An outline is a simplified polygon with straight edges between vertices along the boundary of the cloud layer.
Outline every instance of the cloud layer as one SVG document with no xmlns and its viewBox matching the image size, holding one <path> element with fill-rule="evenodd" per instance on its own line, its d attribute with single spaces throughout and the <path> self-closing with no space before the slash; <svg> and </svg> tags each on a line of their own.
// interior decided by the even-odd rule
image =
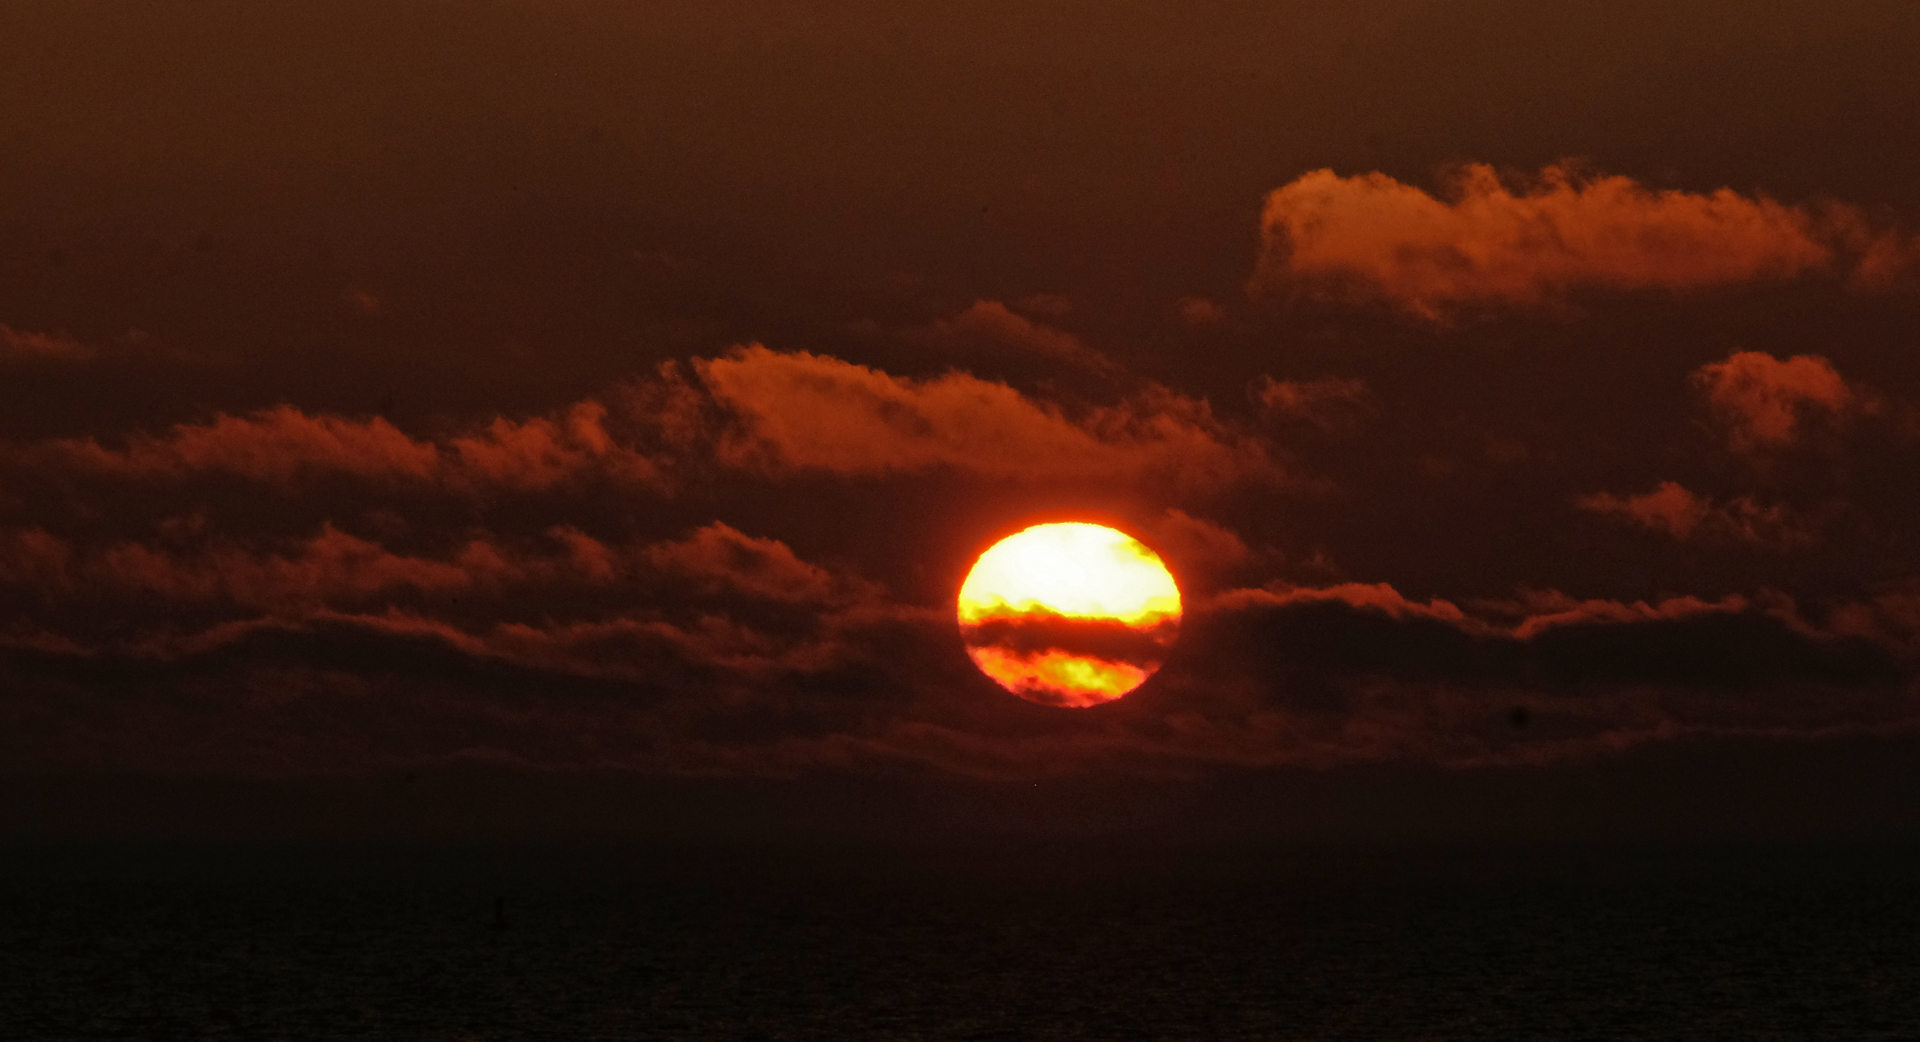
<svg viewBox="0 0 1920 1042">
<path fill-rule="evenodd" d="M 1262 214 L 1262 251 L 1250 286 L 1258 295 L 1296 294 L 1352 302 L 1379 302 L 1427 320 L 1444 320 L 1471 309 L 1537 307 L 1561 303 L 1580 290 L 1685 292 L 1818 275 L 1855 275 L 1878 284 L 1913 261 L 1900 238 L 1874 232 L 1858 211 L 1842 207 L 1804 208 L 1722 189 L 1708 193 L 1653 189 L 1622 176 L 1587 176 L 1568 166 L 1548 166 L 1526 185 L 1514 188 L 1487 165 L 1470 164 L 1457 171 L 1440 197 L 1377 172 L 1344 178 L 1327 169 L 1310 172 L 1269 194 Z"/>
<path fill-rule="evenodd" d="M 454 492 L 539 492 L 592 480 L 666 492 L 678 470 L 716 466 L 770 477 L 791 473 L 871 478 L 942 470 L 997 480 L 1098 482 L 1150 477 L 1169 485 L 1216 488 L 1240 482 L 1284 485 L 1289 479 L 1272 444 L 1215 416 L 1208 402 L 1150 385 L 1109 405 L 1067 408 L 960 371 L 920 381 L 830 357 L 750 345 L 625 385 L 603 399 L 586 399 L 546 417 L 506 418 L 434 439 L 409 435 L 385 419 L 312 415 L 290 405 L 177 426 L 161 435 L 135 433 L 117 448 L 94 438 L 53 440 L 16 449 L 13 460 L 45 469 L 120 479 L 179 479 L 215 473 L 283 486 L 333 474 L 384 484 L 426 485 Z"/>
<path fill-rule="evenodd" d="M 1614 357 L 1501 354 L 1505 341 L 1459 364 L 1356 338 L 1336 309 L 1231 314 L 1203 296 L 1157 295 L 1133 330 L 1060 295 L 1011 293 L 887 301 L 776 347 L 716 338 L 637 366 L 621 361 L 520 407 L 407 417 L 333 411 L 306 401 L 163 416 L 154 426 L 22 425 L 0 456 L 0 751 L 24 770 L 202 771 L 294 776 L 480 761 L 528 770 L 779 778 L 807 772 L 918 773 L 1007 780 L 1108 772 L 1180 777 L 1226 769 L 1563 764 L 1683 738 L 1920 734 L 1920 617 L 1898 540 L 1855 523 L 1894 564 L 1777 588 L 1753 570 L 1850 552 L 1834 534 L 1867 514 L 1834 490 L 1868 436 L 1898 432 L 1906 398 L 1874 368 L 1878 391 L 1854 380 L 1846 343 L 1790 355 L 1755 322 L 1759 345 L 1704 362 L 1699 338 L 1667 332 L 1612 386 Z M 1269 197 L 1254 292 L 1378 304 L 1427 321 L 1390 327 L 1410 343 L 1458 335 L 1450 319 L 1508 309 L 1607 304 L 1595 291 L 1682 292 L 1810 278 L 1886 283 L 1908 248 L 1845 207 L 1793 207 L 1731 191 L 1686 194 L 1552 167 L 1524 187 L 1472 166 L 1439 198 L 1386 177 L 1309 173 Z M 1189 607 L 1178 634 L 1042 616 L 957 622 L 952 606 L 966 548 L 1004 526 L 1063 509 L 1104 513 L 1165 554 Z M 974 666 L 993 657 L 1036 691 L 1069 692 L 1091 662 L 1129 695 L 1070 715 L 1010 697 Z M 9 362 L 85 361 L 77 343 L 6 330 Z M 1664 411 L 1551 397 L 1563 387 L 1665 402 Z M 370 329 L 405 313 L 399 292 L 352 319 Z M 116 367 L 18 366 L 50 383 Z M 1192 355 L 1151 362 L 1166 384 L 1120 365 L 1170 347 Z M 1573 366 L 1555 383 L 1526 366 Z"/>
</svg>

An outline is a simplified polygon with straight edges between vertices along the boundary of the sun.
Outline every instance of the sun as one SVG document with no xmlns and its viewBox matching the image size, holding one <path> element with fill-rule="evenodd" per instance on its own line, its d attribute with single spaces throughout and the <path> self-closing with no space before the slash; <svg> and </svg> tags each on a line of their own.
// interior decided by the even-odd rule
<svg viewBox="0 0 1920 1042">
<path fill-rule="evenodd" d="M 1160 667 L 1176 636 L 1182 609 L 1180 593 L 1171 573 L 1153 551 L 1126 533 L 1098 524 L 1071 522 L 1036 525 L 999 541 L 978 558 L 959 591 L 957 614 L 969 655 L 982 671 L 1015 695 L 1044 705 L 1083 708 L 1110 702 L 1134 690 Z"/>
</svg>

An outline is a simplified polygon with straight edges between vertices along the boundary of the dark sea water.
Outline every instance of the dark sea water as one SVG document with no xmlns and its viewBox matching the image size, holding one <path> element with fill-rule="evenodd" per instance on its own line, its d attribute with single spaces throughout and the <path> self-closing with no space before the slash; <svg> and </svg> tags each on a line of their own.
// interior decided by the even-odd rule
<svg viewBox="0 0 1920 1042">
<path fill-rule="evenodd" d="M 940 852 L 457 850 L 118 850 L 9 852 L 0 866 L 0 1039 L 501 1040 L 528 1039 L 1432 1039 L 1920 1039 L 1920 850 L 1874 847 L 1666 849 L 1153 851 L 1007 845 Z"/>
</svg>

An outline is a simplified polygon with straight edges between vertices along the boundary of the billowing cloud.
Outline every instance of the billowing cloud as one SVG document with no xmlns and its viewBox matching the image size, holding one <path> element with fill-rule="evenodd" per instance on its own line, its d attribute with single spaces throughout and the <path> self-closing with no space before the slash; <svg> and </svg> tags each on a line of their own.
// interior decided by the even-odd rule
<svg viewBox="0 0 1920 1042">
<path fill-rule="evenodd" d="M 1443 320 L 1464 309 L 1552 305 L 1581 290 L 1695 290 L 1816 275 L 1858 273 L 1863 280 L 1885 282 L 1885 272 L 1913 262 L 1899 240 L 1872 232 L 1860 212 L 1846 207 L 1804 208 L 1722 189 L 1706 193 L 1651 189 L 1622 176 L 1588 177 L 1567 166 L 1547 166 L 1529 186 L 1513 188 L 1485 164 L 1461 168 L 1439 197 L 1379 173 L 1342 177 L 1329 170 L 1315 170 L 1270 193 L 1262 217 L 1262 252 L 1250 286 L 1257 294 L 1297 294 L 1353 302 L 1380 302 L 1425 319 Z"/>
<path fill-rule="evenodd" d="M 98 356 L 97 350 L 64 333 L 49 333 L 18 330 L 0 323 L 0 364 L 17 363 L 77 363 L 90 361 Z"/>
<path fill-rule="evenodd" d="M 587 475 L 602 475 L 625 484 L 654 485 L 661 479 L 656 463 L 643 454 L 617 441 L 606 428 L 607 408 L 596 400 L 577 403 L 558 416 L 516 422 L 498 417 L 483 431 L 451 439 L 449 446 L 455 461 L 451 480 L 521 490 L 544 490 Z"/>
<path fill-rule="evenodd" d="M 941 468 L 1005 480 L 1106 480 L 1147 476 L 1193 486 L 1218 486 L 1244 480 L 1279 482 L 1283 473 L 1267 446 L 1216 418 L 1206 402 L 1155 388 L 1114 405 L 1071 414 L 1000 384 L 957 372 L 922 381 L 897 377 L 871 368 L 808 353 L 779 353 L 755 344 L 723 357 L 693 363 L 699 378 L 720 406 L 737 421 L 718 445 L 721 459 L 730 465 L 766 471 L 815 471 L 851 476 L 902 474 Z"/>
<path fill-rule="evenodd" d="M 1811 424 L 1878 410 L 1877 397 L 1845 381 L 1826 358 L 1816 355 L 1798 355 L 1782 360 L 1761 352 L 1736 352 L 1724 360 L 1702 366 L 1691 377 L 1693 386 L 1702 394 L 1711 413 L 1725 431 L 1729 447 L 1741 453 L 1786 447 L 1800 439 Z"/>
</svg>

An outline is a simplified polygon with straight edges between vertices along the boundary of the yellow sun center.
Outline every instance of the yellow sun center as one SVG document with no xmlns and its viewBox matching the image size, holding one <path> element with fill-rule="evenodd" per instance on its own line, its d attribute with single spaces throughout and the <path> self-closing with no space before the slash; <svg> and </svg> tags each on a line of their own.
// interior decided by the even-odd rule
<svg viewBox="0 0 1920 1042">
<path fill-rule="evenodd" d="M 959 591 L 958 616 L 971 658 L 986 674 L 1017 695 L 1042 704 L 1085 707 L 1120 698 L 1158 669 L 1176 633 L 1182 605 L 1176 583 L 1158 556 L 1134 538 L 1114 529 L 1089 523 L 1056 523 L 1031 527 L 997 543 L 978 559 Z"/>
</svg>

